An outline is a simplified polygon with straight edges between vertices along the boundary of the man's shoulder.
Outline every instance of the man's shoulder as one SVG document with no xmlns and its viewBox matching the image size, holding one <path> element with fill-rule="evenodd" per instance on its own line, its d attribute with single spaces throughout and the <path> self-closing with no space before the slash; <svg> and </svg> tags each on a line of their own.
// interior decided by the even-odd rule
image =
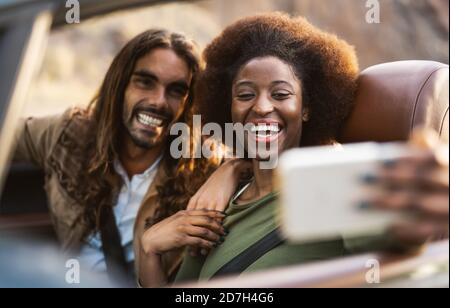
<svg viewBox="0 0 450 308">
<path fill-rule="evenodd" d="M 62 118 L 67 124 L 66 128 L 70 128 L 80 126 L 92 125 L 93 121 L 91 113 L 88 109 L 84 108 L 77 107 L 73 107 L 73 108 L 68 109 L 63 113 Z"/>
<path fill-rule="evenodd" d="M 88 110 L 80 108 L 72 108 L 67 110 L 61 115 L 56 128 L 58 132 L 55 136 L 57 140 L 54 140 L 53 147 L 51 151 L 51 160 L 66 164 L 70 161 L 85 161 L 87 153 L 92 146 L 92 143 L 95 138 L 95 129 L 93 128 L 94 122 Z"/>
<path fill-rule="evenodd" d="M 53 141 L 52 144 L 55 144 L 58 140 L 67 130 L 76 131 L 91 122 L 88 110 L 80 108 L 69 108 L 62 113 L 54 114 L 43 117 L 30 117 L 26 119 L 27 123 L 33 123 L 33 127 L 40 131 L 45 131 L 49 133 L 50 137 Z"/>
<path fill-rule="evenodd" d="M 94 124 L 91 113 L 86 109 L 80 108 L 71 108 L 67 110 L 62 114 L 60 123 L 61 126 L 60 131 L 62 136 L 73 141 L 77 141 L 85 143 L 87 138 L 93 134 L 95 130 L 91 129 Z"/>
</svg>

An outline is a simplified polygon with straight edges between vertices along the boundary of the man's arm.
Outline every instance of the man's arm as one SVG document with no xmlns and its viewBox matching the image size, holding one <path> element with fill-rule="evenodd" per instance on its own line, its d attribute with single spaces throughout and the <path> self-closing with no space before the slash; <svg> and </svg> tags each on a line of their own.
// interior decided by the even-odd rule
<svg viewBox="0 0 450 308">
<path fill-rule="evenodd" d="M 20 120 L 16 133 L 16 149 L 13 158 L 13 162 L 28 162 L 44 169 L 46 159 L 50 153 L 54 145 L 57 141 L 62 131 L 65 120 L 68 116 L 68 111 L 67 113 L 56 115 L 37 118 L 31 117 Z"/>
</svg>

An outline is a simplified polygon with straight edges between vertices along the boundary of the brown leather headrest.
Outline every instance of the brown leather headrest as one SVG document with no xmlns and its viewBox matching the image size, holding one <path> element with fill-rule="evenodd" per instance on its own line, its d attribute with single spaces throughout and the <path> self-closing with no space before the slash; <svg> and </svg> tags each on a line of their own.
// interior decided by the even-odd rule
<svg viewBox="0 0 450 308">
<path fill-rule="evenodd" d="M 356 98 L 355 107 L 350 117 L 343 128 L 339 141 L 343 143 L 370 141 L 403 141 L 408 139 L 413 128 L 423 126 L 431 128 L 438 132 L 443 140 L 449 141 L 449 66 L 441 63 L 429 61 L 402 61 L 373 66 L 363 71 L 360 75 L 358 92 Z"/>
</svg>

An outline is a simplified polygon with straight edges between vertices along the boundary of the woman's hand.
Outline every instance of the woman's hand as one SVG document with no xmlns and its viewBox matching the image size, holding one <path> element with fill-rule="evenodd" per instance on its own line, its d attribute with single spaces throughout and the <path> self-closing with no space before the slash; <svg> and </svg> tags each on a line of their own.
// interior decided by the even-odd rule
<svg viewBox="0 0 450 308">
<path fill-rule="evenodd" d="M 160 255 L 169 251 L 188 246 L 198 247 L 210 250 L 219 244 L 225 234 L 225 231 L 221 223 L 225 215 L 217 211 L 195 210 L 181 211 L 166 219 L 154 225 L 145 231 L 141 239 L 141 245 L 143 252 L 147 255 Z"/>
<path fill-rule="evenodd" d="M 429 241 L 449 238 L 449 180 L 448 145 L 442 145 L 432 133 L 420 131 L 414 134 L 411 141 L 412 145 L 423 150 L 422 154 L 416 157 L 404 159 L 393 162 L 387 162 L 378 175 L 378 181 L 382 187 L 382 192 L 373 202 L 376 207 L 384 209 L 400 211 L 414 211 L 418 213 L 418 221 L 394 225 L 391 229 L 391 236 L 403 246 L 419 246 Z"/>
<path fill-rule="evenodd" d="M 240 180 L 245 174 L 250 172 L 251 168 L 251 162 L 240 159 L 232 159 L 221 165 L 209 178 L 205 183 L 190 200 L 187 210 L 203 210 L 201 209 L 213 210 L 221 212 L 225 211 L 232 196 L 236 191 Z M 200 254 L 204 255 L 208 254 L 209 249 L 197 247 L 189 247 L 189 252 L 191 256 L 195 257 Z"/>
<path fill-rule="evenodd" d="M 232 196 L 236 191 L 240 180 L 243 174 L 251 170 L 251 162 L 240 159 L 233 159 L 226 162 L 217 169 L 191 199 L 186 210 L 196 210 L 205 209 L 223 212 L 227 207 Z"/>
<path fill-rule="evenodd" d="M 221 223 L 225 215 L 216 211 L 196 210 L 191 211 L 181 211 L 166 219 L 154 225 L 143 233 L 140 242 L 138 269 L 139 282 L 142 287 L 160 287 L 167 283 L 167 276 L 163 269 L 162 258 L 163 253 L 188 246 L 209 250 L 215 247 L 222 242 L 225 231 Z"/>
</svg>

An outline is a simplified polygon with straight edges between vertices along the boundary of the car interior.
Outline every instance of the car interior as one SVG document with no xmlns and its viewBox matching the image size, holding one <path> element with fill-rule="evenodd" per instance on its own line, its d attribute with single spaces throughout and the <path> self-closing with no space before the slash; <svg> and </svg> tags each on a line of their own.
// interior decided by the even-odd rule
<svg viewBox="0 0 450 308">
<path fill-rule="evenodd" d="M 390 141 L 406 141 L 414 128 L 424 126 L 437 131 L 442 139 L 448 142 L 449 138 L 449 68 L 446 64 L 430 61 L 412 60 L 380 64 L 370 67 L 361 72 L 354 110 L 343 128 L 339 137 L 339 142 L 346 143 L 369 141 L 385 142 Z M 34 166 L 23 164 L 11 164 L 7 170 L 0 196 L 0 232 L 2 236 L 21 237 L 35 236 L 56 243 L 56 237 L 53 231 L 51 218 L 48 213 L 47 198 L 44 190 L 45 180 L 44 173 Z M 4 133 L 13 127 L 6 127 L 5 120 L 17 117 L 18 112 L 12 111 L 9 105 L 17 79 L 11 77 L 17 75 L 23 62 L 19 50 L 23 50 L 27 43 L 34 25 L 34 19 L 30 17 L 51 7 L 54 16 L 52 25 L 53 29 L 64 24 L 64 8 L 55 1 L 43 1 L 35 5 L 31 5 L 25 10 L 11 10 L 11 12 L 0 14 L 0 66 L 8 78 L 2 77 L 0 81 L 0 93 L 11 93 L 0 98 L 0 128 Z M 158 3 L 163 1 L 153 1 L 135 0 L 129 1 L 110 0 L 106 1 L 84 1 L 83 18 L 93 17 L 119 10 Z M 7 137 L 0 133 L 0 147 L 11 145 L 11 137 Z M 8 57 L 2 57 L 8 50 Z M 11 153 L 6 161 L 11 159 Z"/>
<path fill-rule="evenodd" d="M 346 143 L 369 141 L 388 142 L 386 141 L 405 141 L 415 127 L 422 126 L 430 127 L 439 132 L 441 138 L 448 141 L 448 107 L 449 69 L 447 65 L 429 61 L 402 61 L 404 62 L 386 63 L 369 68 L 362 72 L 354 111 L 342 131 L 339 142 Z M 1 225 L 11 231 L 32 230 L 33 233 L 51 235 L 51 221 L 47 214 L 47 202 L 44 188 L 44 175 L 42 171 L 33 166 L 20 164 L 12 164 L 3 190 L 9 193 L 2 195 L 0 206 Z M 27 187 L 26 194 L 22 187 Z"/>
</svg>

